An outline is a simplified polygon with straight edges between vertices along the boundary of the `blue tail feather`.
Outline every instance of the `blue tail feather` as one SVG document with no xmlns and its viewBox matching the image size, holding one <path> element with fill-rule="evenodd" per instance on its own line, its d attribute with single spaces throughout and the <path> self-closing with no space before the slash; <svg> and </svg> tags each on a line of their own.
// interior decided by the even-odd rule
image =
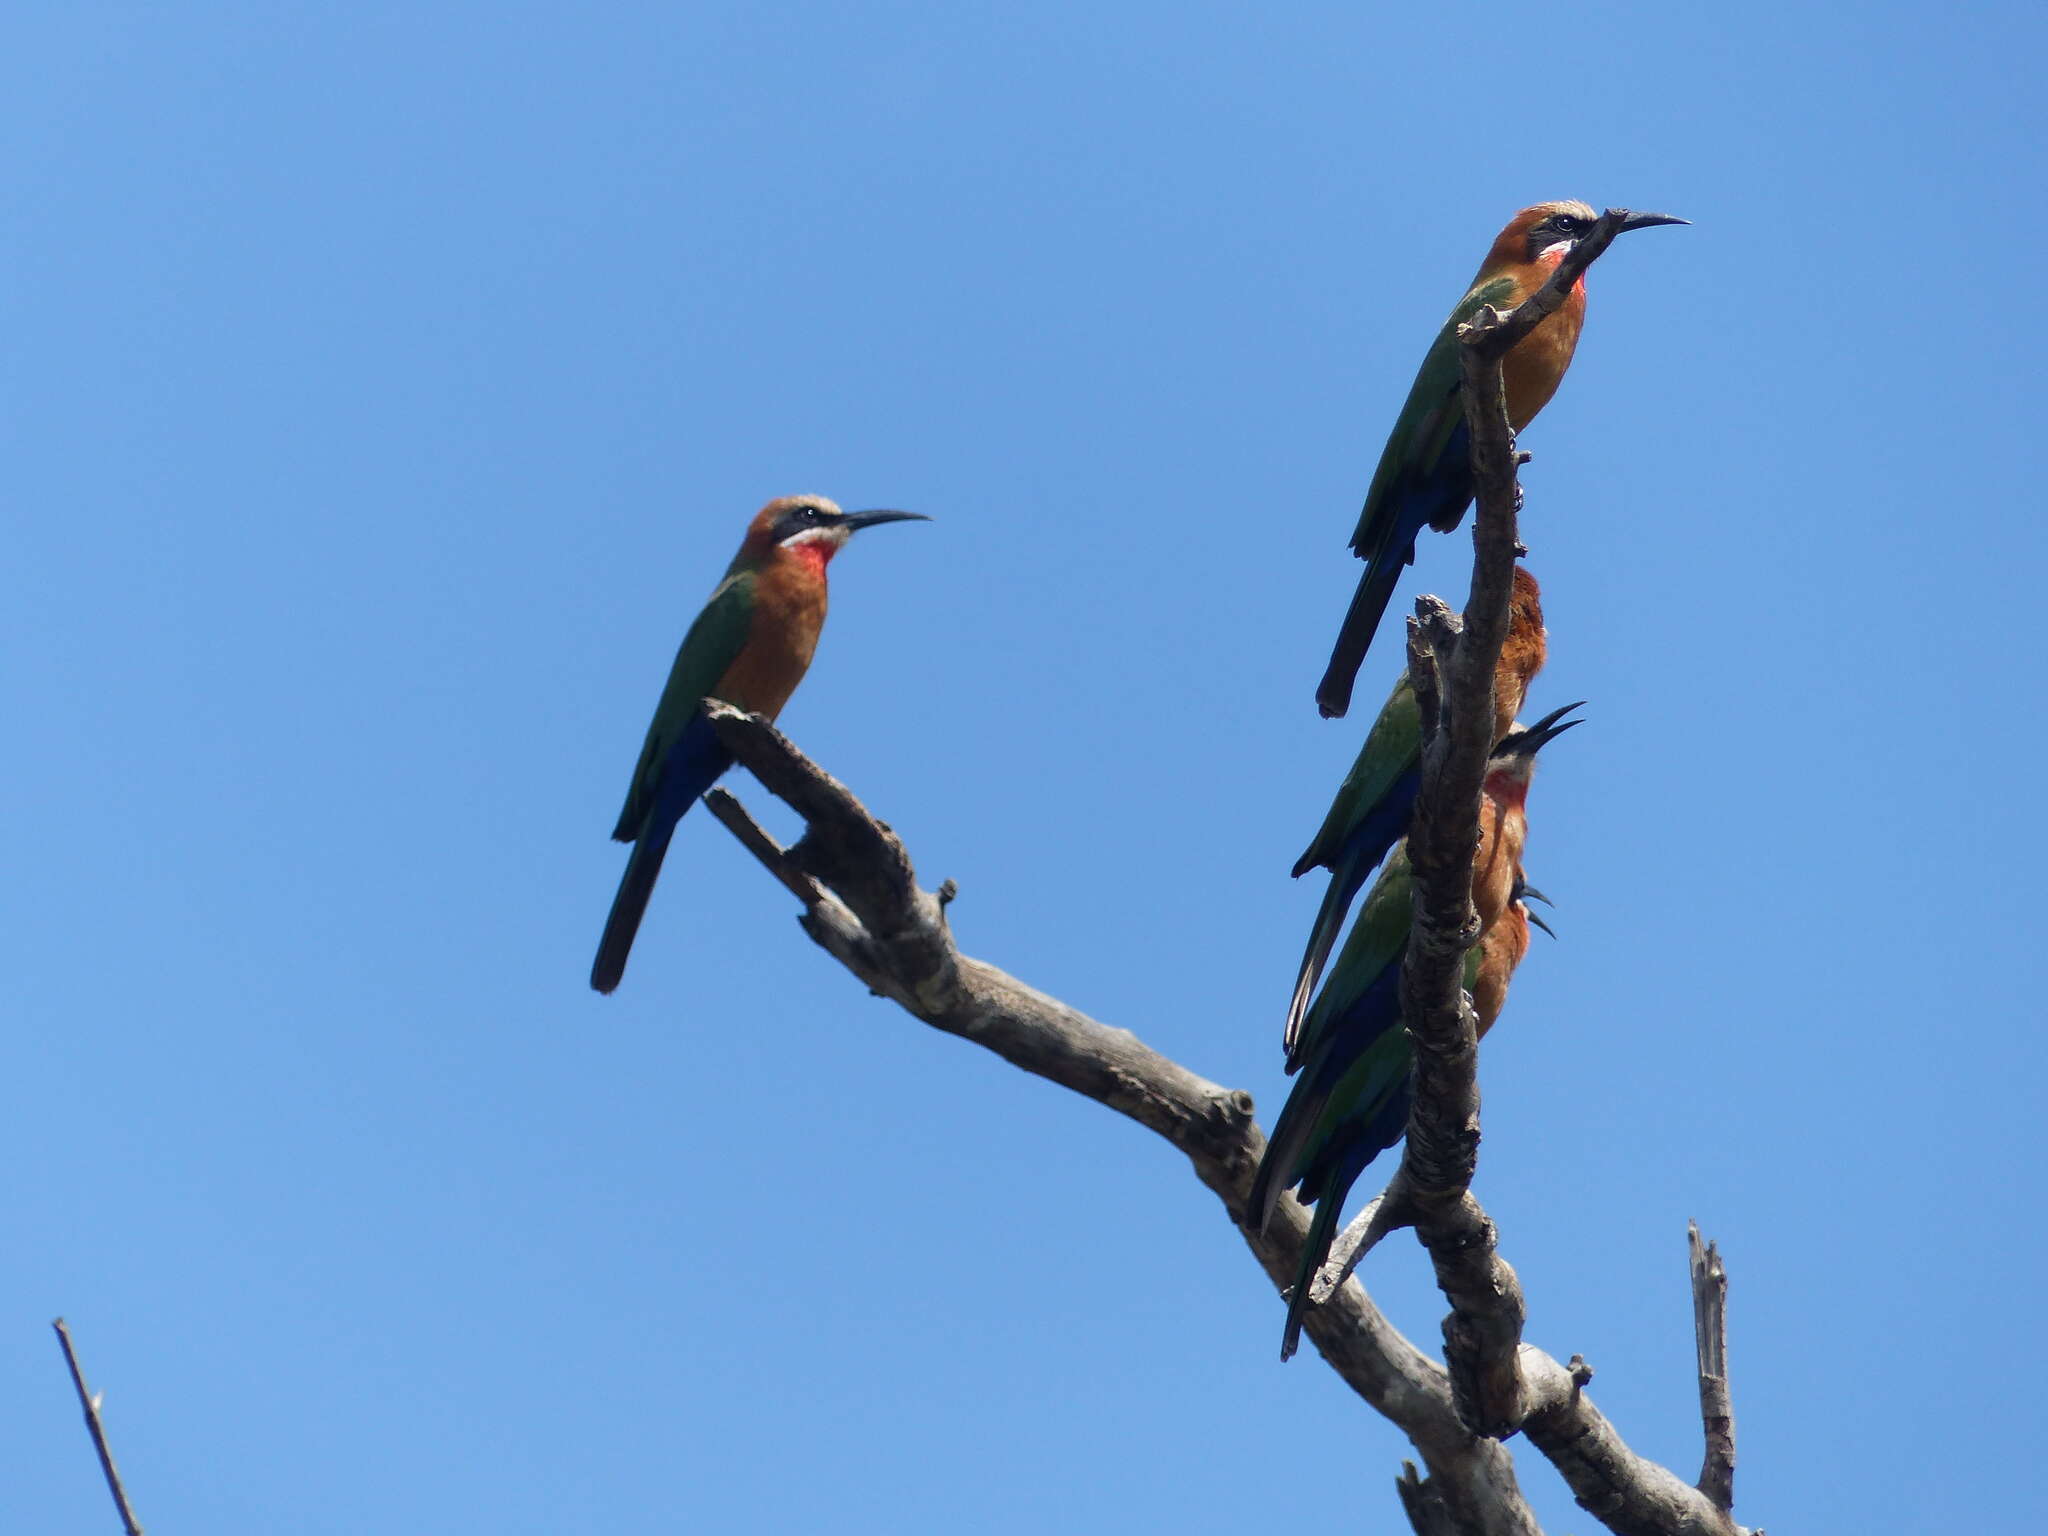
<svg viewBox="0 0 2048 1536">
<path fill-rule="evenodd" d="M 1461 416 L 1450 432 L 1442 451 L 1424 473 L 1406 474 L 1387 490 L 1385 502 L 1353 545 L 1354 552 L 1367 562 L 1316 695 L 1324 717 L 1342 716 L 1348 708 L 1356 673 L 1372 642 L 1404 568 L 1415 560 L 1415 539 L 1425 526 L 1448 532 L 1456 527 L 1473 497 L 1468 426 Z"/>
<path fill-rule="evenodd" d="M 1377 1109 L 1361 1133 L 1347 1142 L 1336 1161 L 1319 1179 L 1305 1180 L 1302 1195 L 1306 1199 L 1313 1183 L 1316 1187 L 1315 1210 L 1289 1303 L 1283 1335 L 1282 1360 L 1288 1359 L 1297 1350 L 1302 1321 L 1313 1280 L 1328 1258 L 1345 1203 L 1356 1180 L 1378 1155 L 1402 1139 L 1413 1099 L 1412 1072 L 1404 1077 Z"/>
<path fill-rule="evenodd" d="M 1288 1054 L 1286 1070 L 1291 1073 L 1301 1065 L 1300 1032 L 1313 993 L 1356 895 L 1393 847 L 1406 833 L 1419 790 L 1420 766 L 1405 772 L 1350 832 L 1333 864 L 1331 880 L 1313 923 L 1291 1001 L 1284 1038 Z"/>
<path fill-rule="evenodd" d="M 1331 1201 L 1318 1204 L 1311 1222 L 1288 1302 L 1281 1353 L 1283 1363 L 1297 1351 L 1304 1318 L 1314 1277 L 1326 1258 L 1333 1242 L 1340 1202 Z"/>
<path fill-rule="evenodd" d="M 601 993 L 611 993 L 618 985 L 677 823 L 693 803 L 732 765 L 733 757 L 720 741 L 711 725 L 700 716 L 691 721 L 673 747 L 647 818 L 639 832 L 606 923 L 591 973 L 591 986 Z"/>
</svg>

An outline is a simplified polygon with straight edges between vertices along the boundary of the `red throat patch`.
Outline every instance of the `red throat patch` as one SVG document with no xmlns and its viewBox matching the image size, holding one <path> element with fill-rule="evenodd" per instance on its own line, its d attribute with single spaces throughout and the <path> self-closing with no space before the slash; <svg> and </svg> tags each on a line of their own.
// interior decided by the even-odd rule
<svg viewBox="0 0 2048 1536">
<path fill-rule="evenodd" d="M 1525 804 L 1528 787 L 1528 779 L 1506 771 L 1490 771 L 1483 780 L 1483 792 L 1487 798 L 1507 807 L 1518 807 Z"/>
<path fill-rule="evenodd" d="M 801 562 L 812 570 L 822 579 L 828 564 L 841 545 L 839 540 L 811 538 L 797 543 L 782 546 L 783 552 L 792 558 Z"/>
</svg>

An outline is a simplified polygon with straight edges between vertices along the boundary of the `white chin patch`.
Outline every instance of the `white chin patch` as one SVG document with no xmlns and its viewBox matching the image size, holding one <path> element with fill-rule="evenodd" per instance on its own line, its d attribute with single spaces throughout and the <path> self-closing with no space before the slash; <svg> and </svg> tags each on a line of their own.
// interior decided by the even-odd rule
<svg viewBox="0 0 2048 1536">
<path fill-rule="evenodd" d="M 826 527 L 805 530 L 783 541 L 784 548 L 815 544 L 823 544 L 834 547 L 842 545 L 850 534 L 845 527 Z"/>
<path fill-rule="evenodd" d="M 1561 241 L 1552 244 L 1545 248 L 1539 253 L 1538 260 L 1547 260 L 1553 258 L 1562 259 L 1563 255 L 1569 251 L 1575 242 L 1569 241 Z"/>
</svg>

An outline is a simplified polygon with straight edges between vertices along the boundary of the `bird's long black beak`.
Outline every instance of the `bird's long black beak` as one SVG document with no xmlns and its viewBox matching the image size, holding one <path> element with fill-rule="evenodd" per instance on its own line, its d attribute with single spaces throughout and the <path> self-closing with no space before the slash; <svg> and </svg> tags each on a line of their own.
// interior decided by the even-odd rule
<svg viewBox="0 0 2048 1536">
<path fill-rule="evenodd" d="M 1586 701 L 1578 701 L 1553 711 L 1526 728 L 1512 732 L 1502 739 L 1491 754 L 1493 758 L 1510 758 L 1520 756 L 1531 756 L 1565 731 L 1584 722 L 1580 720 L 1564 720 L 1564 716 L 1583 706 Z"/>
<path fill-rule="evenodd" d="M 1626 211 L 1619 224 L 1617 232 L 1626 232 L 1661 225 L 1689 225 L 1691 221 L 1675 216 L 1659 213 Z"/>
<path fill-rule="evenodd" d="M 885 523 L 910 520 L 931 520 L 927 515 L 897 510 L 865 510 L 845 514 L 843 526 L 847 528 L 850 532 Z"/>
<path fill-rule="evenodd" d="M 1524 904 L 1523 911 L 1526 918 L 1531 925 L 1539 929 L 1554 940 L 1558 939 L 1556 933 L 1544 919 L 1531 908 Z"/>
</svg>

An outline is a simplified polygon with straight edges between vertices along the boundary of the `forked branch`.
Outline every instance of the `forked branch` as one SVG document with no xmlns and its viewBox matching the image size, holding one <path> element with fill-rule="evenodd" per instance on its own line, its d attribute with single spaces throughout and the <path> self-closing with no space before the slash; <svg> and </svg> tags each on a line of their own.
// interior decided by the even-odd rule
<svg viewBox="0 0 2048 1536">
<path fill-rule="evenodd" d="M 936 897 L 918 888 L 902 842 L 837 781 L 802 754 L 766 720 L 711 701 L 705 711 L 740 763 L 806 818 L 806 832 L 784 849 L 726 791 L 706 796 L 711 811 L 804 906 L 800 921 L 808 934 L 867 986 L 933 1027 L 981 1045 L 1017 1066 L 1112 1108 L 1160 1135 L 1188 1157 L 1198 1177 L 1216 1196 L 1275 1287 L 1290 1283 L 1307 1233 L 1307 1212 L 1295 1202 L 1283 1202 L 1264 1235 L 1242 1225 L 1252 1176 L 1265 1145 L 1247 1093 L 1218 1086 L 1154 1051 L 1127 1031 L 1106 1026 L 957 949 Z M 1444 1371 L 1389 1324 L 1356 1281 L 1341 1286 L 1308 1316 L 1306 1330 L 1330 1365 L 1360 1396 L 1408 1435 L 1430 1471 L 1434 1499 L 1456 1513 L 1465 1536 L 1541 1536 L 1504 1447 L 1467 1434 L 1457 1417 Z"/>
<path fill-rule="evenodd" d="M 1096 1100 L 1156 1132 L 1188 1157 L 1198 1177 L 1217 1197 L 1274 1286 L 1290 1283 L 1306 1233 L 1307 1214 L 1296 1202 L 1283 1201 L 1264 1235 L 1243 1226 L 1251 1178 L 1265 1144 L 1248 1094 L 1212 1083 L 1147 1047 L 1128 1031 L 1106 1026 L 956 948 L 938 898 L 918 887 L 908 854 L 894 832 L 762 718 L 712 701 L 706 712 L 737 759 L 805 818 L 807 830 L 793 846 L 783 848 L 724 790 L 706 796 L 712 811 L 802 904 L 804 930 L 866 985 L 930 1025 L 993 1050 L 1014 1065 Z M 1334 1371 L 1414 1442 L 1430 1476 L 1403 1482 L 1403 1502 L 1429 1511 L 1430 1530 L 1468 1536 L 1541 1536 L 1503 1445 L 1469 1433 L 1458 1417 L 1447 1373 L 1390 1325 L 1355 1279 L 1330 1287 L 1327 1301 L 1307 1313 L 1306 1330 Z M 1546 1434 L 1542 1444 L 1585 1505 L 1626 1536 L 1735 1531 L 1705 1499 L 1663 1468 L 1634 1457 L 1559 1363 L 1525 1345 L 1521 1363 Z M 1553 1402 L 1550 1386 L 1564 1382 L 1567 1401 Z M 1722 1523 L 1701 1524 L 1702 1510 Z"/>
</svg>

